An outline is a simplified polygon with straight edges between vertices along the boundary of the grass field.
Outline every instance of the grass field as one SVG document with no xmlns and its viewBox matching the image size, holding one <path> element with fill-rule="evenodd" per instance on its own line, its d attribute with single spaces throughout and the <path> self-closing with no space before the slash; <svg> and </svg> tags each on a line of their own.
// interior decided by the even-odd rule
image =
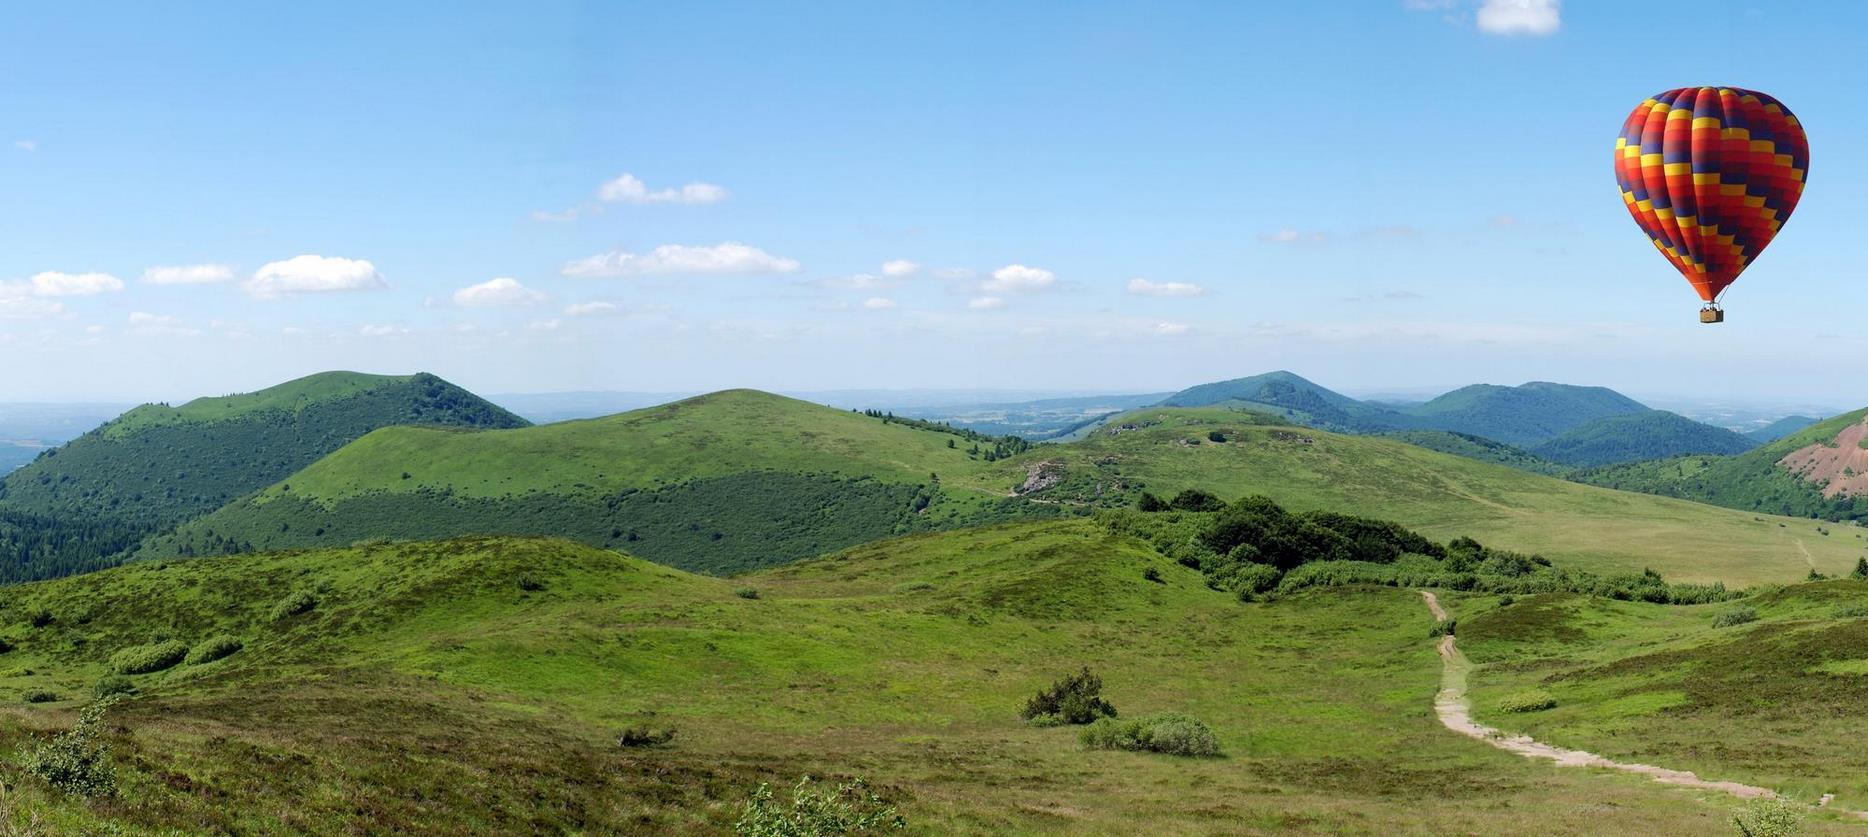
<svg viewBox="0 0 1868 837">
<path fill-rule="evenodd" d="M 1394 520 L 1438 539 L 1469 535 L 1487 544 L 1543 554 L 1574 568 L 1607 574 L 1653 568 L 1675 581 L 1722 582 L 1734 586 L 1801 580 L 1813 567 L 1829 574 L 1845 572 L 1868 551 L 1868 528 L 1748 513 L 1666 498 L 1608 490 L 1527 473 L 1380 438 L 1338 435 L 1309 429 L 1258 426 L 1256 418 L 1219 409 L 1172 409 L 1124 414 L 1078 443 L 1045 446 L 1004 466 L 1008 479 L 1036 460 L 1049 460 L 1080 477 L 1063 490 L 1081 492 L 1080 485 L 1126 481 L 1165 496 L 1186 488 L 1203 488 L 1228 498 L 1259 492 L 1294 510 L 1325 509 Z M 1206 436 L 1217 429 L 1228 441 L 1216 444 Z"/>
<path fill-rule="evenodd" d="M 232 634 L 245 648 L 217 662 L 136 676 L 137 696 L 112 710 L 123 791 L 114 801 L 66 801 L 8 766 L 12 815 L 69 830 L 114 820 L 135 831 L 170 826 L 216 831 L 565 830 L 659 833 L 724 829 L 757 781 L 788 784 L 802 773 L 868 777 L 899 805 L 917 833 L 1553 833 L 1648 833 L 1720 830 L 1734 803 L 1619 777 L 1541 767 L 1444 731 L 1430 713 L 1440 671 L 1418 595 L 1402 589 L 1338 589 L 1249 606 L 1203 586 L 1201 576 L 1084 520 L 918 535 L 735 579 L 702 577 L 558 540 L 481 539 L 143 564 L 13 589 L 0 616 L 0 634 L 13 644 L 0 690 L 52 690 L 62 699 L 0 711 L 0 747 L 62 723 L 120 648 Z M 1026 695 L 1084 664 L 1105 677 L 1105 695 L 1126 715 L 1182 710 L 1213 725 L 1227 755 L 1213 760 L 1081 750 L 1071 729 L 1029 729 L 1015 715 Z M 614 735 L 635 723 L 676 729 L 671 747 L 619 750 Z M 302 590 L 318 599 L 310 612 L 274 619 L 275 604 Z"/>
<path fill-rule="evenodd" d="M 1693 770 L 1705 776 L 1765 785 L 1810 803 L 1831 792 L 1839 805 L 1868 810 L 1868 754 L 1860 746 L 1859 733 L 1868 723 L 1868 705 L 1862 701 L 1868 669 L 1868 581 L 1837 580 L 1766 590 L 1740 602 L 1689 607 L 1664 607 L 1563 595 L 1524 598 L 1502 609 L 1485 596 L 1454 601 L 1461 646 L 1477 666 L 1473 679 L 1478 717 L 1500 728 L 1615 758 Z M 1499 701 L 1526 692 L 1542 692 L 1556 701 L 1552 710 L 1524 713 L 1501 712 Z M 1756 613 L 1757 621 L 1715 628 L 1716 617 L 1741 606 Z"/>
</svg>

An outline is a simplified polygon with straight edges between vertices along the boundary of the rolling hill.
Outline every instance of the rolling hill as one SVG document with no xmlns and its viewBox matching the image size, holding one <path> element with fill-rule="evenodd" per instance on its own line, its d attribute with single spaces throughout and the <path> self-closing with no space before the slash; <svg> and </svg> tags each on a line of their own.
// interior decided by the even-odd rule
<svg viewBox="0 0 1868 837">
<path fill-rule="evenodd" d="M 399 426 L 376 431 L 272 486 L 143 543 L 138 557 L 165 557 L 350 544 L 375 538 L 422 539 L 475 534 L 551 535 L 614 548 L 690 570 L 727 573 L 784 563 L 886 536 L 1132 505 L 1144 490 L 1165 496 L 1194 487 L 1230 498 L 1260 492 L 1295 510 L 1348 509 L 1392 519 L 1441 539 L 1468 534 L 1490 544 L 1563 558 L 1580 569 L 1609 573 L 1651 567 L 1684 581 L 1789 581 L 1807 573 L 1804 548 L 1825 571 L 1847 569 L 1857 547 L 1821 537 L 1809 521 L 1781 521 L 1650 496 L 1602 490 L 1384 439 L 1294 427 L 1263 413 L 1222 408 L 1152 409 L 1124 414 L 1080 441 L 1002 450 L 961 432 L 822 407 L 741 389 L 602 419 L 473 434 Z"/>
<path fill-rule="evenodd" d="M 1731 455 L 1745 452 L 1757 446 L 1756 442 L 1734 431 L 1701 423 L 1667 411 L 1651 410 L 1643 412 L 1613 415 L 1596 419 L 1570 429 L 1531 448 L 1530 452 L 1538 457 L 1573 467 L 1591 467 L 1626 462 L 1669 458 L 1689 454 Z"/>
<path fill-rule="evenodd" d="M 486 538 L 140 564 L 10 589 L 0 621 L 7 647 L 0 689 L 42 701 L 0 703 L 0 748 L 26 747 L 71 724 L 72 711 L 102 681 L 130 696 L 110 708 L 97 742 L 115 751 L 116 798 L 93 803 L 60 794 L 24 772 L 9 777 L 6 814 L 52 833 L 199 831 L 227 833 L 726 833 L 760 782 L 787 789 L 802 775 L 867 778 L 919 834 L 1213 832 L 1538 834 L 1586 809 L 1591 834 L 1645 834 L 1722 829 L 1732 803 L 1663 787 L 1529 762 L 1443 730 L 1429 708 L 1441 674 L 1419 595 L 1394 588 L 1331 588 L 1252 605 L 1207 587 L 1200 574 L 1089 521 L 1060 521 L 911 536 L 732 580 L 705 577 L 561 540 Z M 1027 696 L 1082 665 L 1092 667 L 1124 718 L 1172 709 L 1209 722 L 1226 756 L 1200 759 L 1082 749 L 1075 730 L 1025 726 L 1017 713 Z M 112 659 L 160 657 L 152 646 L 231 650 L 224 658 L 111 678 Z M 675 731 L 662 746 L 619 746 L 619 731 L 641 726 Z"/>
<path fill-rule="evenodd" d="M 253 393 L 198 399 L 179 406 L 143 405 L 45 454 L 0 480 L 0 512 L 44 522 L 109 527 L 138 537 L 208 512 L 236 498 L 269 485 L 375 429 L 392 425 L 419 424 L 459 429 L 520 427 L 527 422 L 433 375 L 385 376 L 337 372 L 310 376 Z M 86 549 L 23 553 L 16 549 L 0 557 L 0 579 L 40 577 L 65 561 L 70 572 L 90 568 L 108 557 Z"/>
<path fill-rule="evenodd" d="M 1760 445 L 1770 443 L 1822 421 L 1822 419 L 1803 415 L 1794 415 L 1779 419 L 1761 428 L 1745 432 L 1744 435 Z"/>
<path fill-rule="evenodd" d="M 897 534 L 1073 512 L 1069 506 L 1027 503 L 1009 496 L 1024 478 L 994 468 L 989 461 L 1024 445 L 922 422 L 844 411 L 759 392 L 736 389 L 604 418 L 484 433 L 404 426 L 377 430 L 262 491 L 148 541 L 136 554 L 157 557 L 347 544 L 373 538 L 423 539 L 464 534 L 554 535 L 596 546 L 616 547 L 684 569 L 725 573 L 790 561 Z"/>
<path fill-rule="evenodd" d="M 1604 467 L 1579 473 L 1575 478 L 1591 484 L 1674 497 L 1750 511 L 1830 520 L 1868 521 L 1868 481 L 1861 476 L 1868 471 L 1868 451 L 1862 448 L 1861 439 L 1868 430 L 1868 409 L 1831 418 L 1744 453 L 1731 456 L 1693 456 Z"/>
<path fill-rule="evenodd" d="M 1378 405 L 1368 404 L 1332 391 L 1286 370 L 1195 386 L 1176 393 L 1159 402 L 1160 407 L 1201 407 L 1224 406 L 1251 408 L 1278 415 L 1299 424 L 1345 433 L 1360 433 L 1405 429 L 1425 426 L 1397 412 Z"/>
<path fill-rule="evenodd" d="M 1595 419 L 1648 411 L 1647 407 L 1607 388 L 1534 382 L 1513 387 L 1479 384 L 1455 390 L 1407 409 L 1407 414 L 1420 420 L 1423 426 L 1479 436 L 1527 449 Z"/>
</svg>

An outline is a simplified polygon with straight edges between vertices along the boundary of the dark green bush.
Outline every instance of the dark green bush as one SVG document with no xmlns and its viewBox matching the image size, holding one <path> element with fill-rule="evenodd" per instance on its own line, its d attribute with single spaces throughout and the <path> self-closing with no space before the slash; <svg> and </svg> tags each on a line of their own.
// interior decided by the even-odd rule
<svg viewBox="0 0 1868 837">
<path fill-rule="evenodd" d="M 1756 621 L 1759 617 L 1754 609 L 1745 605 L 1740 605 L 1719 612 L 1712 621 L 1712 628 L 1722 628 L 1736 626 Z"/>
<path fill-rule="evenodd" d="M 201 665 L 230 656 L 243 648 L 242 640 L 228 635 L 217 635 L 197 644 L 188 654 L 184 661 L 189 665 Z"/>
<path fill-rule="evenodd" d="M 535 578 L 530 575 L 522 575 L 517 579 L 517 583 L 521 590 L 528 592 L 536 592 L 544 590 L 546 586 L 544 582 Z"/>
<path fill-rule="evenodd" d="M 1851 574 L 1851 578 L 1858 579 L 1868 579 L 1868 558 L 1859 558 Z"/>
<path fill-rule="evenodd" d="M 28 617 L 31 625 L 34 629 L 47 627 L 55 621 L 55 616 L 48 610 L 40 609 L 35 611 Z"/>
<path fill-rule="evenodd" d="M 27 690 L 23 695 L 24 702 L 29 703 L 43 703 L 54 702 L 60 699 L 59 695 L 53 691 L 42 689 Z"/>
<path fill-rule="evenodd" d="M 1209 492 L 1197 489 L 1186 489 L 1177 494 L 1168 504 L 1174 510 L 1198 512 L 1211 512 L 1220 510 L 1227 505 L 1222 500 Z"/>
<path fill-rule="evenodd" d="M 308 591 L 300 590 L 289 594 L 274 605 L 270 613 L 270 619 L 275 622 L 282 621 L 291 617 L 307 613 L 315 609 L 319 603 L 318 598 Z"/>
<path fill-rule="evenodd" d="M 1139 511 L 1152 513 L 1169 510 L 1169 505 L 1159 497 L 1149 492 L 1143 492 L 1139 498 L 1136 506 Z"/>
<path fill-rule="evenodd" d="M 674 738 L 676 733 L 672 728 L 657 730 L 644 726 L 626 728 L 618 737 L 617 742 L 620 748 L 640 748 L 661 746 L 670 743 Z"/>
<path fill-rule="evenodd" d="M 746 587 L 735 590 L 735 595 L 743 599 L 754 600 L 760 597 L 759 591 L 755 588 Z"/>
<path fill-rule="evenodd" d="M 178 640 L 171 640 L 123 649 L 112 655 L 109 661 L 109 668 L 117 674 L 130 675 L 152 673 L 168 669 L 182 662 L 190 651 L 188 645 Z"/>
<path fill-rule="evenodd" d="M 1103 718 L 1083 729 L 1080 738 L 1086 748 L 1097 749 L 1154 752 L 1172 755 L 1205 757 L 1221 755 L 1218 740 L 1209 727 L 1201 721 L 1181 713 L 1165 712 L 1134 719 Z"/>
<path fill-rule="evenodd" d="M 1157 569 L 1153 567 L 1149 567 L 1144 569 L 1142 576 L 1144 580 L 1157 583 L 1164 583 L 1162 577 Z"/>
<path fill-rule="evenodd" d="M 1429 638 L 1435 638 L 1452 635 L 1456 634 L 1456 619 L 1437 620 L 1430 629 L 1429 634 Z"/>
<path fill-rule="evenodd" d="M 834 789 L 814 790 L 814 779 L 806 775 L 792 788 L 790 805 L 779 804 L 769 784 L 761 783 L 744 806 L 742 816 L 734 825 L 734 833 L 742 837 L 823 837 L 905 830 L 907 826 L 895 807 L 886 803 L 861 779 L 839 784 Z"/>
<path fill-rule="evenodd" d="M 92 687 L 93 698 L 102 699 L 120 695 L 125 696 L 133 694 L 136 690 L 133 680 L 127 676 L 119 675 L 106 675 L 98 680 Z"/>
<path fill-rule="evenodd" d="M 1099 718 L 1117 716 L 1116 708 L 1100 696 L 1102 680 L 1085 666 L 1080 672 L 1053 683 L 1051 687 L 1038 693 L 1028 700 L 1020 714 L 1022 720 L 1040 726 L 1060 724 L 1088 724 Z"/>
</svg>

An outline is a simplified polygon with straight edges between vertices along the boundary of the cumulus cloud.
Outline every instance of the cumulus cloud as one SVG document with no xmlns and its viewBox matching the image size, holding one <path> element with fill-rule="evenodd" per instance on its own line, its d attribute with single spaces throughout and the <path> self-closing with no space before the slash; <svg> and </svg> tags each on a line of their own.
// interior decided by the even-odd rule
<svg viewBox="0 0 1868 837">
<path fill-rule="evenodd" d="M 145 269 L 142 278 L 143 283 L 162 285 L 213 284 L 232 281 L 235 277 L 234 271 L 229 267 L 221 264 L 197 264 L 193 265 L 159 266 Z"/>
<path fill-rule="evenodd" d="M 546 295 L 509 277 L 498 277 L 482 283 L 459 289 L 452 294 L 453 303 L 462 307 L 515 307 L 539 304 L 546 300 Z"/>
<path fill-rule="evenodd" d="M 1483 0 L 1474 19 L 1479 30 L 1491 34 L 1514 36 L 1546 36 L 1554 34 L 1560 29 L 1560 0 Z"/>
<path fill-rule="evenodd" d="M 198 329 L 188 327 L 177 317 L 161 315 L 138 311 L 131 313 L 128 317 L 129 331 L 133 334 L 155 336 L 199 336 L 202 332 Z"/>
<path fill-rule="evenodd" d="M 1155 282 L 1142 278 L 1134 278 L 1127 284 L 1127 291 L 1132 294 L 1165 297 L 1183 297 L 1198 296 L 1205 293 L 1205 288 L 1195 284 L 1182 282 Z"/>
<path fill-rule="evenodd" d="M 881 267 L 882 273 L 886 276 L 894 278 L 901 278 L 914 275 L 921 268 L 918 263 L 903 259 L 897 259 L 884 262 Z"/>
<path fill-rule="evenodd" d="M 249 294 L 259 299 L 273 299 L 295 294 L 375 290 L 385 288 L 386 284 L 370 261 L 312 255 L 301 255 L 292 258 L 263 265 L 243 286 Z"/>
<path fill-rule="evenodd" d="M 796 272 L 802 268 L 796 260 L 774 256 L 760 249 L 736 242 L 727 242 L 712 246 L 661 245 L 645 256 L 619 250 L 595 255 L 563 265 L 562 272 L 565 276 L 598 277 L 638 275 L 784 273 Z"/>
<path fill-rule="evenodd" d="M 122 290 L 125 284 L 115 276 L 102 273 L 89 273 L 75 274 L 51 271 L 35 274 L 29 281 L 32 294 L 42 297 L 89 296 Z"/>
<path fill-rule="evenodd" d="M 600 316 L 616 314 L 620 311 L 615 303 L 600 301 L 577 303 L 566 306 L 563 313 L 568 316 Z"/>
<path fill-rule="evenodd" d="M 677 188 L 668 188 L 652 190 L 641 180 L 625 172 L 618 177 L 603 184 L 598 191 L 600 200 L 611 203 L 650 204 L 665 203 L 688 204 L 710 204 L 722 201 L 728 196 L 727 190 L 717 185 L 701 182 L 692 182 Z"/>
<path fill-rule="evenodd" d="M 980 285 L 983 290 L 994 293 L 1043 290 L 1053 286 L 1056 281 L 1055 274 L 1048 270 L 1017 264 L 1013 264 L 997 269 L 991 274 L 991 278 Z"/>
<path fill-rule="evenodd" d="M 975 310 L 989 310 L 1003 308 L 1006 304 L 1004 299 L 1000 297 L 990 296 L 983 296 L 970 299 L 967 304 L 967 308 Z"/>
<path fill-rule="evenodd" d="M 893 299 L 881 297 L 872 297 L 863 302 L 863 308 L 870 310 L 885 310 L 897 308 L 897 303 Z"/>
<path fill-rule="evenodd" d="M 66 307 L 60 302 L 35 296 L 31 285 L 24 282 L 0 282 L 0 319 L 42 319 L 58 317 L 66 314 Z"/>
</svg>

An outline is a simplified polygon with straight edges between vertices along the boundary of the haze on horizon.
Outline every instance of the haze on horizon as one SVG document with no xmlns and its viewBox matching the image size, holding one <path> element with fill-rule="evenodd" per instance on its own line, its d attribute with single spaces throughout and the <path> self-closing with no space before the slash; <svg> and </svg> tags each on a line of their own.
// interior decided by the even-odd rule
<svg viewBox="0 0 1868 837">
<path fill-rule="evenodd" d="M 1638 60 L 1623 7 L 1487 0 L 1399 0 L 1354 6 L 1002 6 L 625 9 L 570 3 L 433 12 L 344 2 L 290 10 L 217 7 L 211 16 L 131 5 L 0 11 L 0 229 L 0 401 L 169 401 L 258 388 L 319 370 L 431 371 L 478 392 L 931 389 L 1151 392 L 1283 368 L 1354 395 L 1541 380 L 1612 387 L 1634 395 L 1861 406 L 1868 384 L 1837 363 L 1868 354 L 1850 246 L 1867 175 L 1868 126 L 1850 96 L 1856 32 L 1868 11 L 1850 4 L 1657 3 L 1643 11 L 1695 48 Z M 1627 109 L 1654 91 L 1700 82 L 1766 89 L 1794 108 L 1812 137 L 1811 187 L 1785 232 L 1728 296 L 1729 323 L 1700 327 L 1693 294 L 1626 218 L 1615 192 L 1608 151 Z"/>
</svg>

